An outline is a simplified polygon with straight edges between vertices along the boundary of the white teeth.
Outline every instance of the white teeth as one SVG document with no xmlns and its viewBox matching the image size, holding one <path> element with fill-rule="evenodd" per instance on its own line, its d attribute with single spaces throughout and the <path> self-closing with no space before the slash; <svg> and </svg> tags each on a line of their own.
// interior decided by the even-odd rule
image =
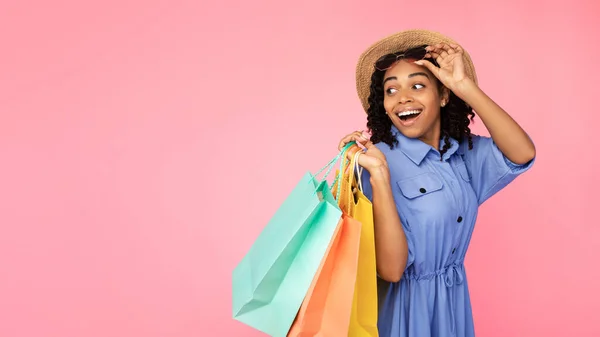
<svg viewBox="0 0 600 337">
<path fill-rule="evenodd" d="M 405 111 L 398 114 L 399 117 L 402 117 L 412 115 L 418 114 L 422 111 L 418 110 L 408 110 L 410 111 Z"/>
</svg>

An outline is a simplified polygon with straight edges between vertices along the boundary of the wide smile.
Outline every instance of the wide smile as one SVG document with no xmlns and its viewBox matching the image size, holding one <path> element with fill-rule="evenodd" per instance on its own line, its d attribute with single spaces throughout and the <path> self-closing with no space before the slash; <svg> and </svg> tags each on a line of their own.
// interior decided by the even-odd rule
<svg viewBox="0 0 600 337">
<path fill-rule="evenodd" d="M 408 110 L 405 110 L 397 113 L 398 119 L 399 117 L 400 123 L 404 126 L 410 126 L 414 124 L 419 118 L 423 110 L 421 109 L 412 109 Z"/>
</svg>

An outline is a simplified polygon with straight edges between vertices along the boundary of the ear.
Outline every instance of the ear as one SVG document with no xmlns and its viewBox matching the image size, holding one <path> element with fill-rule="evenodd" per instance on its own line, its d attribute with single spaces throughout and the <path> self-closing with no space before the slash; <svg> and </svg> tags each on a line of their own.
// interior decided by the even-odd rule
<svg viewBox="0 0 600 337">
<path fill-rule="evenodd" d="M 443 86 L 442 87 L 440 94 L 440 103 L 442 107 L 446 105 L 448 103 L 450 96 L 450 91 L 447 87 Z"/>
</svg>

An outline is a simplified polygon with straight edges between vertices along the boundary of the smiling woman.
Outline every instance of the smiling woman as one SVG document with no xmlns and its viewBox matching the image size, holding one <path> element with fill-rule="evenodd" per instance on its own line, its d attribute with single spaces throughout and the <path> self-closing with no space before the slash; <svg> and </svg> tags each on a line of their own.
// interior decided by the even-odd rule
<svg viewBox="0 0 600 337">
<path fill-rule="evenodd" d="M 458 337 L 474 337 L 474 327 L 464 265 L 464 261 L 476 221 L 479 206 L 532 166 L 535 158 L 535 148 L 528 136 L 510 116 L 478 88 L 474 67 L 469 56 L 456 42 L 438 33 L 420 30 L 411 30 L 392 35 L 374 44 L 361 56 L 357 68 L 357 89 L 367 116 L 367 126 L 371 133 L 370 139 L 360 130 L 341 139 L 340 148 L 352 140 L 364 145 L 364 155 L 358 156 L 359 164 L 365 168 L 361 177 L 364 193 L 373 203 L 377 268 L 379 276 L 390 284 L 379 314 L 379 334 L 383 337 L 411 337 L 415 336 Z M 491 138 L 471 134 L 469 125 L 475 114 L 474 109 L 490 132 Z"/>
</svg>

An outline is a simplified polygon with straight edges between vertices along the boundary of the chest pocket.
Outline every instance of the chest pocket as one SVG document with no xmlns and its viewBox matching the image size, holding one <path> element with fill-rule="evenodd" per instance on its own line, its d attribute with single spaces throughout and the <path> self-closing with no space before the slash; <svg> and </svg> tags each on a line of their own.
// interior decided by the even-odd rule
<svg viewBox="0 0 600 337">
<path fill-rule="evenodd" d="M 409 199 L 413 199 L 433 193 L 442 189 L 443 183 L 439 177 L 433 173 L 427 172 L 413 177 L 397 181 L 397 184 L 403 196 Z"/>
</svg>

